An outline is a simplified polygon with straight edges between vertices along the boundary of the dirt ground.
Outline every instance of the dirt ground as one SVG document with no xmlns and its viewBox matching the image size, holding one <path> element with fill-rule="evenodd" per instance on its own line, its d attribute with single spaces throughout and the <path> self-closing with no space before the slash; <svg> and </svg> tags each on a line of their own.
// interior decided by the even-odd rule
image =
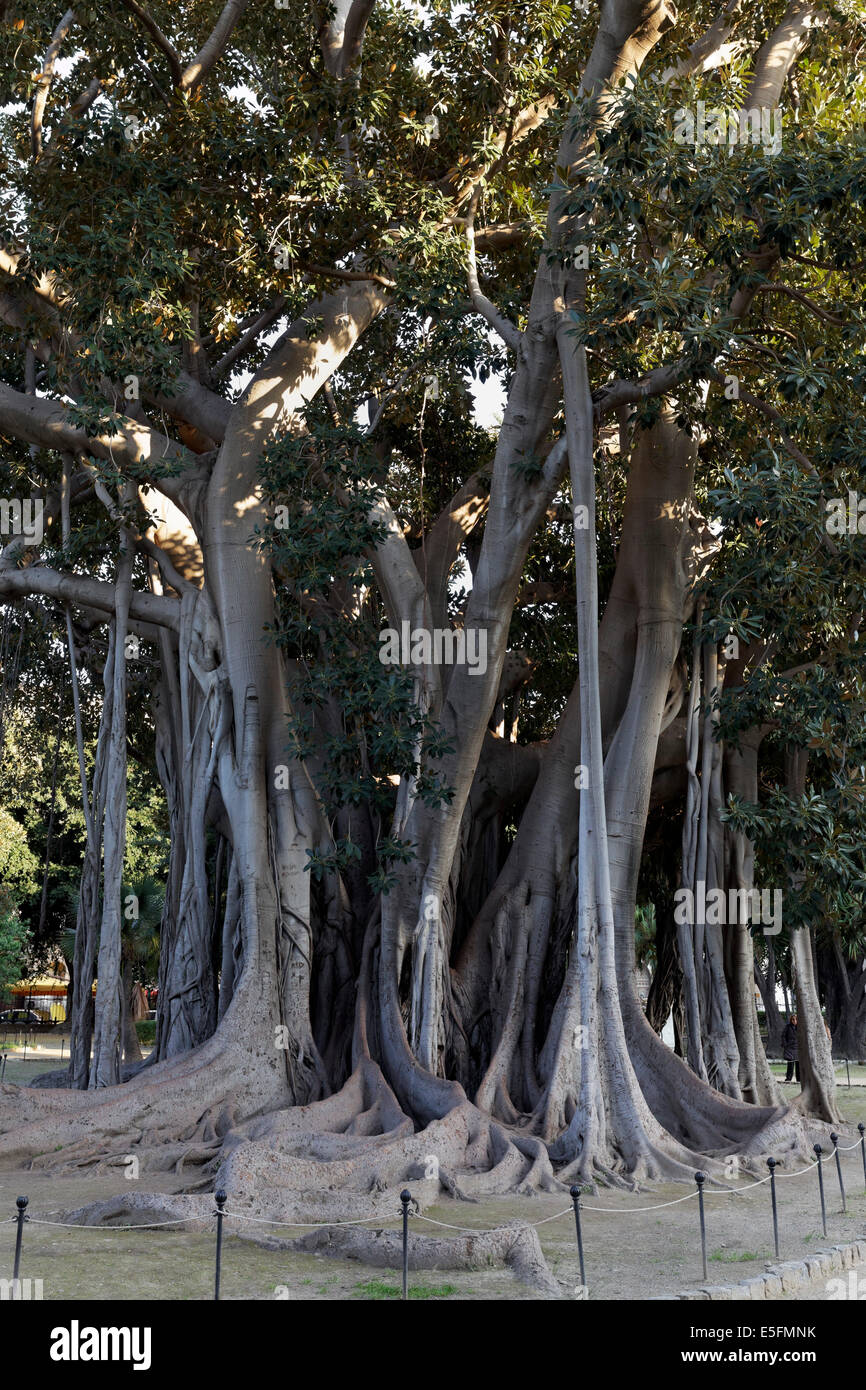
<svg viewBox="0 0 866 1390">
<path fill-rule="evenodd" d="M 121 1169 L 108 1175 L 55 1177 L 22 1170 L 0 1172 L 0 1277 L 10 1277 L 15 1234 L 15 1196 L 28 1195 L 31 1220 L 25 1228 L 22 1276 L 42 1280 L 44 1299 L 212 1299 L 215 1236 L 172 1230 L 64 1229 L 38 1224 L 40 1219 L 59 1220 L 65 1211 L 130 1189 Z M 698 1206 L 685 1184 L 658 1184 L 635 1195 L 607 1190 L 583 1198 L 584 1251 L 590 1300 L 628 1300 L 667 1296 L 702 1284 Z M 221 1296 L 228 1299 L 328 1299 L 385 1300 L 399 1296 L 400 1274 L 326 1256 L 266 1250 L 232 1233 L 227 1218 Z M 825 1162 L 828 1237 L 822 1236 L 817 1170 L 777 1181 L 782 1260 L 801 1259 L 818 1250 L 866 1235 L 866 1186 L 859 1146 L 842 1156 L 848 1211 L 843 1215 L 834 1162 Z M 706 1201 L 709 1283 L 730 1283 L 760 1273 L 774 1257 L 769 1183 L 742 1193 L 707 1188 Z M 580 1276 L 570 1198 L 565 1194 L 459 1203 L 447 1198 L 423 1215 L 459 1227 L 485 1229 L 517 1218 L 535 1223 L 547 1259 L 566 1296 L 580 1297 Z M 539 1297 L 504 1269 L 486 1268 L 466 1272 L 411 1272 L 410 1297 L 423 1300 L 525 1300 Z M 841 1086 L 838 1097 L 847 1123 L 842 1145 L 857 1140 L 856 1123 L 866 1119 L 866 1088 Z M 9 1059 L 6 1079 L 19 1082 L 52 1064 Z M 151 1191 L 176 1192 L 182 1184 L 162 1175 L 144 1175 L 139 1186 Z M 449 1234 L 413 1216 L 409 1227 L 419 1234 Z M 815 1285 L 803 1298 L 839 1297 L 839 1291 Z M 302 1231 L 246 1227 L 289 1237 Z M 744 1187 L 755 1178 L 743 1174 L 731 1185 Z M 392 1229 L 400 1229 L 397 1210 Z"/>
</svg>

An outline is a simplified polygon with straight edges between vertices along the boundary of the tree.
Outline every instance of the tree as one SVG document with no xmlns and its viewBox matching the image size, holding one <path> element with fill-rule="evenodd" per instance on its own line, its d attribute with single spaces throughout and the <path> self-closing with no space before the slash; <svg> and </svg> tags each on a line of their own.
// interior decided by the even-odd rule
<svg viewBox="0 0 866 1390">
<path fill-rule="evenodd" d="M 753 660 L 784 682 L 791 634 L 769 600 L 763 629 L 729 601 L 747 587 L 745 557 L 770 506 L 799 537 L 791 593 L 805 605 L 815 550 L 834 609 L 814 614 L 810 639 L 850 664 L 859 658 L 860 585 L 851 544 L 827 544 L 822 496 L 853 481 L 862 437 L 863 323 L 851 282 L 863 260 L 863 80 L 853 71 L 860 24 L 850 5 L 699 5 L 682 20 L 665 0 L 604 0 L 600 14 L 566 6 L 421 8 L 348 0 L 325 12 L 128 4 L 131 22 L 78 9 L 54 27 L 22 0 L 4 51 L 16 79 L 2 271 L 5 335 L 0 430 L 11 447 L 10 492 L 38 476 L 44 538 L 20 533 L 3 552 L 0 598 L 49 610 L 67 647 L 79 751 L 85 739 L 72 611 L 108 634 L 93 769 L 80 757 L 86 840 L 76 939 L 73 1057 L 61 1116 L 50 1090 L 20 1092 L 5 1103 L 0 1155 L 132 1149 L 160 1167 L 197 1139 L 237 1201 L 266 1167 L 275 1211 L 309 1210 L 310 1161 L 352 1215 L 435 1155 L 430 1189 L 469 1193 L 690 1174 L 701 1155 L 797 1144 L 757 1038 L 751 929 L 739 916 L 723 930 L 702 912 L 678 938 L 685 985 L 688 1064 L 663 1046 L 634 993 L 634 924 L 644 835 L 653 803 L 684 793 L 683 886 L 751 890 L 756 848 L 741 825 L 721 820 L 728 792 L 756 804 L 763 730 L 747 682 Z M 172 835 L 160 939 L 160 1031 L 152 1064 L 119 1085 L 129 685 L 143 650 L 152 666 L 155 756 Z M 494 373 L 507 381 L 507 405 L 495 439 L 473 422 L 466 379 Z M 684 138 L 682 114 L 724 101 L 725 141 Z M 719 691 L 737 707 L 737 739 L 723 725 Z M 728 635 L 755 650 L 729 661 Z"/>
<path fill-rule="evenodd" d="M 26 967 L 26 952 L 28 932 L 8 894 L 4 890 L 0 896 L 0 993 L 6 990 L 23 977 Z"/>
</svg>

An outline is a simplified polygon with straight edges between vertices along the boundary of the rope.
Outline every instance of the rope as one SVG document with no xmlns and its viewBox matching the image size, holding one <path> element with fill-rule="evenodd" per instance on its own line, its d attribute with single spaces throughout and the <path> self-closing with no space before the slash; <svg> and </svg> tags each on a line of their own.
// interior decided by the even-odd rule
<svg viewBox="0 0 866 1390">
<path fill-rule="evenodd" d="M 535 1223 L 532 1223 L 534 1227 L 537 1227 L 552 1221 L 559 1219 L 563 1216 L 573 1214 L 573 1206 L 553 1215 L 542 1219 Z"/>
<path fill-rule="evenodd" d="M 818 1164 L 819 1160 L 816 1159 L 806 1167 L 795 1172 L 789 1173 L 777 1173 L 776 1175 L 777 1179 L 782 1178 L 794 1178 L 814 1169 Z"/>
<path fill-rule="evenodd" d="M 754 1188 L 765 1184 L 770 1181 L 770 1174 L 766 1177 L 741 1187 L 729 1188 L 722 1190 L 710 1189 L 705 1192 L 705 1196 L 719 1196 L 734 1195 L 746 1192 Z"/>
<path fill-rule="evenodd" d="M 26 1218 L 31 1224 L 36 1224 L 105 1233 L 110 1231 L 150 1229 L 183 1224 L 191 1220 L 201 1219 L 194 1216 L 188 1216 L 162 1222 L 136 1223 L 119 1226 L 91 1226 L 80 1223 L 52 1221 L 30 1217 Z"/>
<path fill-rule="evenodd" d="M 484 1227 L 468 1228 L 447 1223 L 425 1216 L 419 1212 L 414 1214 L 418 1219 L 443 1228 L 471 1234 L 478 1234 L 492 1228 Z"/>
<path fill-rule="evenodd" d="M 228 1211 L 224 1211 L 223 1215 L 237 1219 L 259 1223 L 291 1228 L 318 1228 L 361 1225 L 369 1222 L 394 1220 L 399 1219 L 400 1213 L 396 1213 L 393 1217 L 387 1216 L 373 1216 L 341 1221 L 307 1222 L 287 1222 Z"/>
<path fill-rule="evenodd" d="M 597 1208 L 581 1204 L 581 1210 L 613 1214 L 629 1214 L 636 1212 L 652 1211 L 672 1206 L 693 1198 L 697 1196 L 697 1191 L 687 1193 L 684 1197 L 668 1202 L 645 1207 L 627 1208 L 620 1210 L 613 1208 Z"/>
</svg>

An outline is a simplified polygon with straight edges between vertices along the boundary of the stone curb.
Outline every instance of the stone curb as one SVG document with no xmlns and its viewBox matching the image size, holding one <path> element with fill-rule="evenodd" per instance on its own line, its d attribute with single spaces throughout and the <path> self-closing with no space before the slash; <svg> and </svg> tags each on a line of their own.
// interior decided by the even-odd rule
<svg viewBox="0 0 866 1390">
<path fill-rule="evenodd" d="M 779 1298 L 785 1293 L 792 1293 L 841 1271 L 866 1263 L 866 1239 L 849 1244 L 838 1245 L 819 1251 L 803 1260 L 765 1265 L 765 1274 L 729 1285 L 710 1285 L 683 1291 L 673 1297 L 679 1300 L 741 1301 Z"/>
</svg>

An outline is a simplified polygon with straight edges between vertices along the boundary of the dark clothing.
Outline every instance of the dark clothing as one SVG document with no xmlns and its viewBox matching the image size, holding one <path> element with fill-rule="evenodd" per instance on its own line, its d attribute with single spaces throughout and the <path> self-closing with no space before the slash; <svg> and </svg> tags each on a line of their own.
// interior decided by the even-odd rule
<svg viewBox="0 0 866 1390">
<path fill-rule="evenodd" d="M 796 1080 L 800 1082 L 800 1066 L 797 1057 L 798 1052 L 797 1025 L 792 1022 L 788 1021 L 783 1031 L 782 1039 L 783 1057 L 787 1064 L 785 1082 L 791 1082 L 796 1071 Z"/>
</svg>

